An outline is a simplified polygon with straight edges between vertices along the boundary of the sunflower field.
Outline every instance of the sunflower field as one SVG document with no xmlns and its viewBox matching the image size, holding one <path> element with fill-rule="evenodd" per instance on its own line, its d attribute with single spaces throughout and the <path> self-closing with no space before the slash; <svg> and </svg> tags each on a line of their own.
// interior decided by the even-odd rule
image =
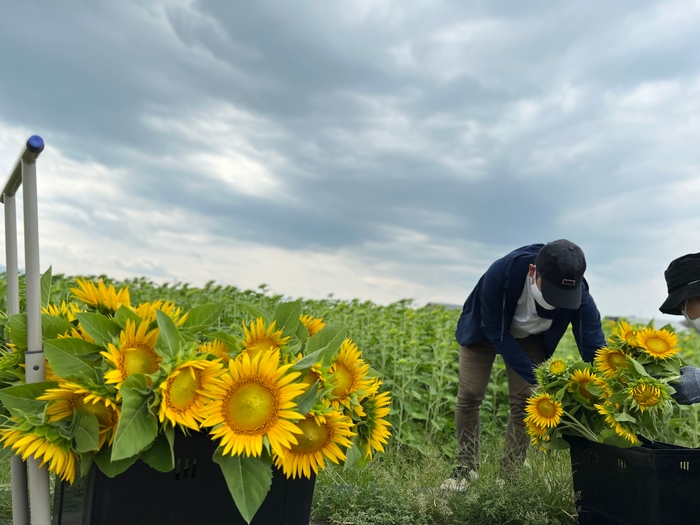
<svg viewBox="0 0 700 525">
<path fill-rule="evenodd" d="M 336 403 L 320 403 L 307 424 L 314 425 L 324 420 L 334 426 L 340 444 L 358 430 L 337 422 L 363 419 L 356 411 L 371 408 L 378 419 L 386 418 L 387 425 L 364 441 L 374 457 L 363 469 L 347 469 L 328 460 L 317 478 L 312 517 L 313 524 L 351 523 L 355 525 L 424 524 L 576 523 L 576 504 L 571 483 L 571 472 L 567 450 L 543 453 L 533 447 L 521 475 L 505 483 L 499 477 L 498 466 L 509 409 L 504 366 L 498 357 L 481 411 L 483 444 L 481 474 L 466 493 L 447 493 L 439 487 L 455 464 L 456 447 L 454 413 L 458 384 L 458 348 L 453 335 L 460 311 L 437 306 L 415 307 L 409 299 L 385 306 L 369 302 L 331 299 L 293 301 L 306 317 L 300 321 L 309 335 L 321 325 L 346 327 L 353 340 L 344 350 L 345 365 L 357 363 L 359 354 L 372 368 L 359 396 L 341 402 L 339 392 L 328 392 L 327 399 L 337 398 Z M 154 322 L 145 327 L 135 319 L 121 319 L 123 336 L 148 348 L 154 327 L 162 330 L 159 319 L 172 330 L 186 331 L 184 313 L 220 304 L 206 332 L 229 335 L 220 340 L 235 345 L 254 340 L 254 334 L 283 338 L 266 320 L 291 298 L 271 294 L 263 284 L 255 291 L 209 283 L 199 289 L 185 284 L 155 284 L 144 278 L 116 281 L 104 276 L 89 276 L 85 282 L 102 282 L 116 292 L 128 288 L 131 305 L 169 303 L 159 314 L 142 311 L 138 318 L 155 315 Z M 157 378 L 159 394 L 170 401 L 160 405 L 159 419 L 182 427 L 207 426 L 233 449 L 259 451 L 259 442 L 236 438 L 216 405 L 217 396 L 222 397 L 242 370 L 230 369 L 228 378 L 211 387 L 213 403 L 200 403 L 189 416 L 176 410 L 189 378 L 221 372 L 210 367 L 224 366 L 225 347 L 214 337 L 184 350 L 172 361 L 170 374 Z M 662 435 L 665 441 L 696 447 L 700 446 L 700 419 L 696 408 L 675 406 Z M 124 409 L 83 395 L 80 402 L 99 406 L 95 438 L 111 444 L 118 438 L 111 411 Z M 64 303 L 69 311 L 75 288 L 88 295 L 92 288 L 78 285 L 76 278 L 57 275 L 52 279 L 51 302 L 59 315 Z M 106 343 L 102 355 L 111 370 L 104 376 L 111 386 L 130 387 L 123 373 L 126 360 Z M 53 418 L 66 417 L 67 399 L 82 393 L 73 385 L 45 393 Z M 0 462 L 0 523 L 11 523 L 9 460 Z M 700 336 L 684 331 L 678 335 L 683 357 L 689 364 L 700 365 Z M 255 362 L 276 382 L 274 371 L 305 357 L 288 352 L 286 365 L 269 354 Z M 320 454 L 315 461 L 280 460 L 280 465 L 295 476 L 319 465 Z M 554 356 L 565 361 L 578 355 L 571 332 L 566 334 Z M 365 401 L 377 393 L 372 382 L 382 380 L 381 390 L 391 392 L 391 406 L 383 405 L 384 396 L 370 408 Z M 131 355 L 129 366 L 153 369 L 153 355 Z M 324 370 L 309 368 L 305 375 L 278 387 L 295 386 Z M 6 312 L 4 281 L 0 278 L 0 311 Z M 107 312 L 96 307 L 89 313 L 114 319 L 115 311 Z M 610 335 L 615 322 L 604 321 L 605 335 Z M 0 381 L 7 381 L 8 370 L 0 369 Z M 6 443 L 12 447 L 13 435 L 7 433 Z M 276 446 L 284 448 L 284 433 Z M 4 360 L 3 367 L 17 369 Z"/>
</svg>

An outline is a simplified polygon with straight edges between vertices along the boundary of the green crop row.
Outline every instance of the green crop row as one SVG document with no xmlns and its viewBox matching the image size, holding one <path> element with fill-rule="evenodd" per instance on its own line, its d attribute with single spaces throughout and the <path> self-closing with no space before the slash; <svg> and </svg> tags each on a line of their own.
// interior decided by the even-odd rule
<svg viewBox="0 0 700 525">
<path fill-rule="evenodd" d="M 348 301 L 329 298 L 321 300 L 303 300 L 303 311 L 316 317 L 322 317 L 326 323 L 346 326 L 350 335 L 363 352 L 363 356 L 382 377 L 393 398 L 390 420 L 393 426 L 393 441 L 422 452 L 428 443 L 452 457 L 455 449 L 454 410 L 458 387 L 458 346 L 454 339 L 454 332 L 460 311 L 437 306 L 416 307 L 409 301 L 401 301 L 385 306 L 366 301 L 353 300 Z M 129 287 L 132 303 L 166 298 L 186 310 L 201 304 L 223 302 L 224 309 L 219 322 L 221 328 L 237 325 L 254 317 L 256 309 L 273 310 L 277 303 L 288 298 L 268 293 L 265 285 L 256 290 L 241 290 L 232 286 L 221 286 L 211 282 L 200 288 L 182 284 L 156 284 L 144 278 L 116 281 L 100 276 L 106 282 Z M 482 406 L 482 430 L 488 437 L 502 435 L 509 412 L 505 366 L 499 357 L 493 369 L 488 391 Z M 678 407 L 670 425 L 668 440 L 699 447 L 700 431 L 698 412 L 694 407 Z M 700 337 L 694 331 L 680 334 L 680 342 L 683 348 L 682 356 L 691 364 L 700 365 Z M 58 275 L 53 278 L 52 303 L 70 299 L 70 289 L 74 284 L 74 278 Z M 562 357 L 573 357 L 578 355 L 573 336 L 569 330 L 556 351 Z M 0 280 L 0 308 L 4 307 L 4 275 Z M 614 322 L 605 320 L 604 329 L 608 334 Z"/>
</svg>

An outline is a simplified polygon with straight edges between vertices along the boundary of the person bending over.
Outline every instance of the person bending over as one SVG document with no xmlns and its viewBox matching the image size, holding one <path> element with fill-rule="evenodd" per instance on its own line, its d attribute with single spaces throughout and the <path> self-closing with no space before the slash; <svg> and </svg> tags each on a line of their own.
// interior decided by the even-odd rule
<svg viewBox="0 0 700 525">
<path fill-rule="evenodd" d="M 453 485 L 474 477 L 479 466 L 480 408 L 486 393 L 495 356 L 500 353 L 506 364 L 510 410 L 505 439 L 505 450 L 501 465 L 503 470 L 522 465 L 529 445 L 524 423 L 526 402 L 536 387 L 534 368 L 552 355 L 570 324 L 581 356 L 587 362 L 593 361 L 596 350 L 606 345 L 600 315 L 584 277 L 586 262 L 581 248 L 569 240 L 561 239 L 546 244 L 533 244 L 516 249 L 493 263 L 480 279 L 464 304 L 455 335 L 460 346 L 459 363 L 459 388 L 455 419 L 459 447 L 458 454 L 460 466 L 456 467 L 449 481 Z"/>
</svg>

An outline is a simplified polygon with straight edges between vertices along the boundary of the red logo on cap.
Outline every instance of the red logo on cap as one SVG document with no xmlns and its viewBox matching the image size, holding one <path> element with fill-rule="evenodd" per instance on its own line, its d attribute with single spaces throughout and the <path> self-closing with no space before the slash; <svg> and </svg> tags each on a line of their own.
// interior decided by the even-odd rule
<svg viewBox="0 0 700 525">
<path fill-rule="evenodd" d="M 567 279 L 563 279 L 562 282 L 563 285 L 575 286 L 576 282 L 575 280 Z"/>
</svg>

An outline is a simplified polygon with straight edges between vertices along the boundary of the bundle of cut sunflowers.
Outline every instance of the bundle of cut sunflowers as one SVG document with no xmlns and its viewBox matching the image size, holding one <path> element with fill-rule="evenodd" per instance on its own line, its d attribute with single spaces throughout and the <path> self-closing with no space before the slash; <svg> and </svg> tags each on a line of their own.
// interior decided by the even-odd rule
<svg viewBox="0 0 700 525">
<path fill-rule="evenodd" d="M 578 361 L 551 358 L 535 369 L 539 387 L 528 401 L 525 423 L 533 444 L 545 449 L 567 448 L 561 434 L 577 435 L 593 441 L 624 447 L 640 446 L 639 434 L 655 441 L 664 435 L 675 403 L 671 396 L 675 391 L 669 383 L 679 379 L 682 361 L 679 355 L 678 337 L 669 326 L 656 330 L 652 326 L 634 327 L 621 320 L 614 327 L 606 347 L 598 350 L 592 364 Z"/>
<path fill-rule="evenodd" d="M 273 464 L 289 477 L 308 477 L 324 468 L 327 460 L 347 466 L 363 467 L 389 439 L 390 394 L 379 391 L 381 383 L 342 326 L 326 326 L 323 320 L 302 315 L 300 302 L 281 303 L 271 316 L 263 312 L 237 330 L 216 329 L 223 305 L 202 305 L 185 312 L 165 300 L 132 305 L 128 289 L 77 279 L 77 287 L 71 290 L 75 300 L 57 305 L 46 302 L 42 316 L 43 343 L 47 362 L 46 382 L 24 384 L 24 352 L 26 348 L 26 314 L 9 317 L 5 339 L 13 341 L 0 355 L 0 381 L 9 386 L 0 390 L 3 411 L 0 441 L 7 451 L 39 460 L 61 479 L 72 483 L 78 473 L 85 475 L 93 464 L 110 477 L 121 474 L 140 458 L 157 470 L 174 470 L 173 444 L 176 430 L 187 433 L 203 431 L 219 444 L 213 459 L 220 465 L 230 487 L 251 475 L 271 479 Z M 266 494 L 250 495 L 255 501 L 237 501 L 242 497 L 232 490 L 236 505 L 249 522 Z"/>
</svg>

